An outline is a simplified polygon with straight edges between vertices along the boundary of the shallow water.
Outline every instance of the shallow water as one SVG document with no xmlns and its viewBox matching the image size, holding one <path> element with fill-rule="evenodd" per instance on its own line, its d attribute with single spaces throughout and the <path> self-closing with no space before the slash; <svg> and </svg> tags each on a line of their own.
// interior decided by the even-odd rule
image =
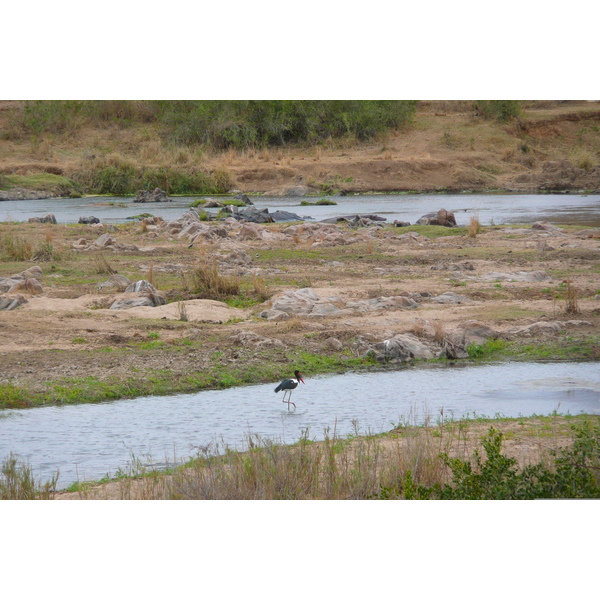
<svg viewBox="0 0 600 600">
<path fill-rule="evenodd" d="M 334 217 L 358 214 L 378 214 L 391 223 L 396 219 L 414 224 L 424 214 L 443 208 L 454 211 L 458 226 L 467 226 L 471 216 L 477 215 L 482 225 L 526 224 L 541 220 L 557 224 L 575 224 L 600 227 L 600 195 L 556 194 L 533 195 L 481 194 L 431 194 L 362 195 L 331 198 L 338 204 L 333 206 L 301 206 L 302 197 L 251 197 L 257 209 L 286 210 L 305 218 L 310 217 L 317 221 Z M 31 217 L 40 217 L 49 212 L 55 215 L 59 223 L 77 223 L 80 217 L 96 216 L 104 223 L 126 223 L 130 217 L 144 213 L 149 213 L 167 220 L 174 220 L 182 215 L 194 199 L 190 197 L 178 197 L 168 203 L 134 203 L 132 198 L 116 197 L 91 197 L 75 199 L 50 199 L 0 202 L 0 221 L 26 221 Z M 310 202 L 316 202 L 318 198 L 304 198 Z M 213 197 L 222 202 L 224 197 Z"/>
<path fill-rule="evenodd" d="M 310 439 L 322 439 L 326 428 L 343 436 L 356 431 L 378 433 L 390 430 L 397 422 L 422 423 L 428 415 L 435 421 L 443 414 L 444 418 L 458 418 L 466 416 L 503 416 L 512 417 L 550 414 L 554 411 L 572 414 L 600 414 L 600 369 L 598 363 L 502 363 L 504 364 L 409 367 L 393 371 L 373 373 L 351 373 L 335 376 L 309 377 L 292 394 L 297 410 L 288 411 L 271 384 L 171 396 L 143 397 L 106 403 L 0 411 L 0 459 L 12 452 L 29 461 L 36 476 L 48 477 L 60 469 L 60 486 L 67 486 L 74 481 L 94 479 L 126 469 L 133 454 L 147 464 L 162 464 L 194 455 L 199 447 L 221 443 L 242 449 L 247 434 L 255 434 L 288 443 L 296 442 L 307 429 Z"/>
</svg>

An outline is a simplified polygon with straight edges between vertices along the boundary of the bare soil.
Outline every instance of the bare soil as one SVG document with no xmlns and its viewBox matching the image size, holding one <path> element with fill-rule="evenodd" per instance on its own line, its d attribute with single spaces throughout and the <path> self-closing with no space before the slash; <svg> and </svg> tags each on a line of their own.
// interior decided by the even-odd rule
<svg viewBox="0 0 600 600">
<path fill-rule="evenodd" d="M 465 233 L 432 238 L 404 236 L 405 228 L 370 227 L 359 233 L 345 226 L 337 226 L 348 244 L 317 248 L 299 236 L 280 236 L 286 239 L 240 241 L 235 231 L 220 242 L 190 244 L 160 228 L 152 232 L 137 224 L 114 227 L 111 234 L 119 244 L 136 250 L 106 252 L 73 250 L 73 241 L 82 237 L 93 240 L 105 227 L 30 224 L 0 224 L 0 235 L 26 235 L 35 247 L 50 235 L 60 260 L 37 263 L 43 270 L 41 294 L 21 293 L 27 302 L 17 309 L 0 312 L 0 382 L 41 391 L 66 378 L 95 377 L 103 381 L 150 377 L 154 371 L 168 369 L 173 377 L 184 377 L 191 371 L 209 370 L 242 361 L 259 369 L 265 357 L 287 363 L 283 349 L 332 354 L 342 349 L 355 356 L 358 337 L 379 342 L 401 332 L 427 336 L 427 331 L 450 333 L 465 322 L 475 320 L 510 338 L 529 344 L 552 343 L 556 348 L 573 346 L 573 357 L 599 359 L 598 337 L 600 322 L 600 235 L 597 229 L 584 231 L 575 227 L 546 231 L 524 228 L 488 227 L 474 238 Z M 270 299 L 283 291 L 310 287 L 316 294 L 344 306 L 346 302 L 418 293 L 435 296 L 452 291 L 468 300 L 457 305 L 423 301 L 414 309 L 391 308 L 320 317 L 296 317 L 286 320 L 268 321 L 258 315 L 271 306 L 271 299 L 247 308 L 235 308 L 216 300 L 191 299 L 181 284 L 194 265 L 209 255 L 226 258 L 236 252 L 243 252 L 251 263 L 242 269 L 234 265 L 222 272 L 243 273 L 240 281 L 250 289 L 257 278 L 262 282 Z M 133 281 L 150 278 L 167 299 L 186 297 L 187 321 L 182 321 L 177 300 L 162 306 L 111 310 L 107 307 L 121 294 L 110 288 L 97 289 L 109 276 L 96 271 L 100 253 L 113 268 Z M 533 331 L 514 336 L 511 331 L 538 322 L 559 322 L 557 331 Z M 235 337 L 241 332 L 252 332 L 280 346 L 241 344 Z M 0 277 L 8 277 L 31 267 L 31 262 L 0 263 Z M 577 314 L 566 314 L 565 281 L 570 281 L 577 295 Z M 541 281 L 517 281 L 520 274 L 539 271 L 547 276 Z M 284 231 L 288 225 L 274 224 L 256 226 L 274 233 Z M 586 355 L 577 354 L 577 348 L 588 340 Z M 292 367 L 282 363 L 282 376 Z M 342 343 L 332 345 L 331 337 Z"/>
</svg>

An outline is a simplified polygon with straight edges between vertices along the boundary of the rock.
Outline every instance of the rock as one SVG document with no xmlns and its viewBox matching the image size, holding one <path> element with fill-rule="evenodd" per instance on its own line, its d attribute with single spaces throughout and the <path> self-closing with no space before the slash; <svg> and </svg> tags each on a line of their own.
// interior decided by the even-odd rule
<svg viewBox="0 0 600 600">
<path fill-rule="evenodd" d="M 55 217 L 53 213 L 48 213 L 42 217 L 32 217 L 28 219 L 28 222 L 37 223 L 43 223 L 56 224 L 57 222 Z"/>
<path fill-rule="evenodd" d="M 343 346 L 342 342 L 339 339 L 332 337 L 326 339 L 324 343 L 327 348 L 331 350 L 338 351 L 338 352 L 342 350 Z"/>
<path fill-rule="evenodd" d="M 18 277 L 22 277 L 23 279 L 34 278 L 38 280 L 43 277 L 43 273 L 40 267 L 36 265 L 29 268 L 19 274 Z"/>
<path fill-rule="evenodd" d="M 78 221 L 79 224 L 96 224 L 100 223 L 100 219 L 96 217 L 92 216 L 88 217 L 80 217 Z"/>
<path fill-rule="evenodd" d="M 40 283 L 34 278 L 29 278 L 16 281 L 8 290 L 7 293 L 11 294 L 20 293 L 25 293 L 33 295 L 43 294 L 43 289 Z"/>
<path fill-rule="evenodd" d="M 238 234 L 238 240 L 247 240 L 262 239 L 262 231 L 252 223 L 244 223 Z"/>
<path fill-rule="evenodd" d="M 120 291 L 124 291 L 129 286 L 130 280 L 126 277 L 118 274 L 114 274 L 109 277 L 107 281 L 99 284 L 98 289 L 100 291 L 105 288 L 115 288 Z"/>
<path fill-rule="evenodd" d="M 20 295 L 10 297 L 4 296 L 0 296 L 0 310 L 4 311 L 8 311 L 17 308 L 23 304 L 27 303 L 28 301 L 24 296 Z"/>
<path fill-rule="evenodd" d="M 238 211 L 237 218 L 242 219 L 249 222 L 256 223 L 273 223 L 274 221 L 269 213 L 268 209 L 258 210 L 252 206 L 242 210 Z"/>
<path fill-rule="evenodd" d="M 596 238 L 596 239 L 600 238 L 600 228 L 595 228 L 597 229 L 587 229 L 576 232 L 573 235 L 577 237 L 586 238 Z"/>
<path fill-rule="evenodd" d="M 455 227 L 457 226 L 455 218 L 454 213 L 445 209 L 441 209 L 434 213 L 428 213 L 420 218 L 417 222 L 418 225 L 435 225 L 449 227 Z"/>
<path fill-rule="evenodd" d="M 294 213 L 282 210 L 278 210 L 271 213 L 270 214 L 274 222 L 300 221 L 305 219 Z"/>
<path fill-rule="evenodd" d="M 146 280 L 139 280 L 133 283 L 132 283 L 125 289 L 125 293 L 148 293 L 157 294 L 158 290 L 149 282 Z"/>
<path fill-rule="evenodd" d="M 268 321 L 278 321 L 290 319 L 290 315 L 287 312 L 279 310 L 268 309 L 263 311 L 258 316 L 267 320 Z"/>
<path fill-rule="evenodd" d="M 407 227 L 411 225 L 409 222 L 408 222 L 396 220 L 392 224 L 396 227 Z"/>
<path fill-rule="evenodd" d="M 508 331 L 509 334 L 520 336 L 528 337 L 535 335 L 553 334 L 559 331 L 563 328 L 563 324 L 556 321 L 550 322 L 540 321 L 524 327 L 513 328 Z"/>
<path fill-rule="evenodd" d="M 443 294 L 432 298 L 431 297 L 431 301 L 436 302 L 442 304 L 459 304 L 470 303 L 474 301 L 464 296 L 461 296 L 453 292 L 447 292 Z"/>
<path fill-rule="evenodd" d="M 105 248 L 114 245 L 115 241 L 113 237 L 108 233 L 105 233 L 98 237 L 89 247 L 101 248 Z"/>
<path fill-rule="evenodd" d="M 551 231 L 557 231 L 561 230 L 560 228 L 555 225 L 545 222 L 536 222 L 532 225 L 532 229 L 536 230 Z"/>
<path fill-rule="evenodd" d="M 137 307 L 144 306 L 156 307 L 166 304 L 166 300 L 161 293 L 151 293 L 151 292 L 141 296 L 137 295 L 133 297 L 129 296 L 129 297 L 124 296 L 115 300 L 109 308 L 111 310 L 120 310 Z"/>
<path fill-rule="evenodd" d="M 439 358 L 443 355 L 443 351 L 431 343 L 427 343 L 420 340 L 411 334 L 397 334 L 391 338 L 379 343 L 374 346 L 376 353 L 375 357 L 377 360 L 390 361 L 406 361 L 414 359 L 430 359 Z"/>
<path fill-rule="evenodd" d="M 519 281 L 538 282 L 552 280 L 552 278 L 543 271 L 535 271 L 529 272 L 519 271 L 512 273 L 490 272 L 478 278 L 481 281 L 513 281 L 517 282 Z"/>
<path fill-rule="evenodd" d="M 496 339 L 502 336 L 500 333 L 482 323 L 475 321 L 466 321 L 466 322 L 459 324 L 458 327 L 461 331 L 462 335 L 462 345 L 467 346 L 470 344 L 483 344 L 489 339 Z"/>
<path fill-rule="evenodd" d="M 158 202 L 170 202 L 173 200 L 168 197 L 167 193 L 159 188 L 155 188 L 152 192 L 145 190 L 140 190 L 137 195 L 133 202 L 137 203 Z"/>
</svg>

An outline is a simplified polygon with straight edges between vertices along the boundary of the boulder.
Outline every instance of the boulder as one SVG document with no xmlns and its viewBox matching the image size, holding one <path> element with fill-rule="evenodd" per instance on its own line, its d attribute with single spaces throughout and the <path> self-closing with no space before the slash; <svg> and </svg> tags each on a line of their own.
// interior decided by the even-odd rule
<svg viewBox="0 0 600 600">
<path fill-rule="evenodd" d="M 43 223 L 56 224 L 57 222 L 54 214 L 50 213 L 48 213 L 42 217 L 32 217 L 28 219 L 28 222 L 37 223 Z"/>
<path fill-rule="evenodd" d="M 43 289 L 40 283 L 34 278 L 28 278 L 19 280 L 14 283 L 7 292 L 10 294 L 20 293 L 24 293 L 34 295 L 41 294 L 43 293 Z"/>
<path fill-rule="evenodd" d="M 372 349 L 366 353 L 368 354 L 375 350 L 374 356 L 377 360 L 384 361 L 407 361 L 415 359 L 428 359 L 441 358 L 444 354 L 443 350 L 432 343 L 428 343 L 420 340 L 411 334 L 398 334 L 390 338 L 374 345 Z"/>
<path fill-rule="evenodd" d="M 108 280 L 99 284 L 98 289 L 100 291 L 105 288 L 115 288 L 120 291 L 124 291 L 130 284 L 130 280 L 126 277 L 118 274 L 112 274 L 108 279 Z"/>
<path fill-rule="evenodd" d="M 247 240 L 262 239 L 262 231 L 252 223 L 245 223 L 242 227 L 239 232 L 238 237 L 239 240 Z"/>
<path fill-rule="evenodd" d="M 540 221 L 536 222 L 532 225 L 532 229 L 536 230 L 549 231 L 560 231 L 561 229 L 557 226 L 547 222 L 538 222 Z"/>
<path fill-rule="evenodd" d="M 115 244 L 115 239 L 107 233 L 105 233 L 98 237 L 90 246 L 94 248 L 105 248 L 111 246 Z"/>
<path fill-rule="evenodd" d="M 449 227 L 455 227 L 457 226 L 455 218 L 454 213 L 445 209 L 441 209 L 434 213 L 428 213 L 420 218 L 417 222 L 418 225 L 435 225 Z"/>
<path fill-rule="evenodd" d="M 443 294 L 431 298 L 431 301 L 436 302 L 442 304 L 462 304 L 474 302 L 472 300 L 466 297 L 457 294 L 453 292 L 447 292 Z"/>
<path fill-rule="evenodd" d="M 139 296 L 117 298 L 109 308 L 111 310 L 120 310 L 137 307 L 144 306 L 156 307 L 166 304 L 166 300 L 162 294 L 158 293 L 149 293 Z"/>
<path fill-rule="evenodd" d="M 92 216 L 88 217 L 80 217 L 78 221 L 79 224 L 96 224 L 100 223 L 100 219 L 96 217 Z"/>
<path fill-rule="evenodd" d="M 256 208 L 252 206 L 245 209 L 238 211 L 237 216 L 238 219 L 243 220 L 254 223 L 273 223 L 274 221 L 267 208 L 260 210 L 256 209 Z"/>
<path fill-rule="evenodd" d="M 155 188 L 152 192 L 145 190 L 139 190 L 137 195 L 133 202 L 137 203 L 160 202 L 170 202 L 173 200 L 168 197 L 167 193 L 159 188 Z"/>
<path fill-rule="evenodd" d="M 294 213 L 282 210 L 278 210 L 270 213 L 270 215 L 274 222 L 300 221 L 305 219 Z"/>
<path fill-rule="evenodd" d="M 20 273 L 17 277 L 20 277 L 24 279 L 33 278 L 38 280 L 42 278 L 43 274 L 42 269 L 37 265 L 31 267 Z"/>
<path fill-rule="evenodd" d="M 462 345 L 467 346 L 470 344 L 483 344 L 489 339 L 497 339 L 502 335 L 485 324 L 475 321 L 467 321 L 458 325 L 458 328 L 462 334 Z"/>
<path fill-rule="evenodd" d="M 157 294 L 158 290 L 149 282 L 146 280 L 139 280 L 126 287 L 125 293 L 148 293 Z"/>
<path fill-rule="evenodd" d="M 0 310 L 5 311 L 12 310 L 28 302 L 24 296 L 20 295 L 14 296 L 0 296 Z"/>
</svg>

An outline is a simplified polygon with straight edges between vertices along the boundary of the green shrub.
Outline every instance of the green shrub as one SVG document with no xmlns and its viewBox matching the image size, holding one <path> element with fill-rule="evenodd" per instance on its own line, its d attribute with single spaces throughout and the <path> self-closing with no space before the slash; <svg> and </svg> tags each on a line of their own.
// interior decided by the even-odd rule
<svg viewBox="0 0 600 600">
<path fill-rule="evenodd" d="M 507 121 L 511 119 L 519 117 L 521 113 L 521 102 L 514 100 L 481 100 L 473 102 L 473 107 L 476 114 L 487 119 L 496 119 L 500 121 Z"/>
<path fill-rule="evenodd" d="M 168 128 L 168 135 L 177 142 L 187 144 L 205 144 L 217 149 L 275 146 L 301 142 L 312 143 L 330 138 L 350 137 L 359 140 L 373 139 L 379 132 L 409 124 L 414 115 L 417 103 L 412 101 L 379 101 L 327 100 L 311 101 L 276 100 L 272 101 L 183 101 L 164 104 L 163 121 Z"/>
<path fill-rule="evenodd" d="M 484 459 L 477 450 L 472 461 L 467 461 L 441 454 L 445 464 L 451 469 L 453 480 L 451 484 L 436 484 L 429 488 L 415 485 L 411 478 L 408 486 L 404 486 L 414 498 L 465 500 L 484 500 L 568 498 L 600 498 L 600 425 L 586 421 L 581 425 L 573 426 L 575 440 L 572 447 L 552 452 L 553 464 L 547 465 L 541 462 L 518 470 L 516 460 L 501 454 L 503 435 L 492 427 L 482 441 L 486 455 Z"/>
</svg>

